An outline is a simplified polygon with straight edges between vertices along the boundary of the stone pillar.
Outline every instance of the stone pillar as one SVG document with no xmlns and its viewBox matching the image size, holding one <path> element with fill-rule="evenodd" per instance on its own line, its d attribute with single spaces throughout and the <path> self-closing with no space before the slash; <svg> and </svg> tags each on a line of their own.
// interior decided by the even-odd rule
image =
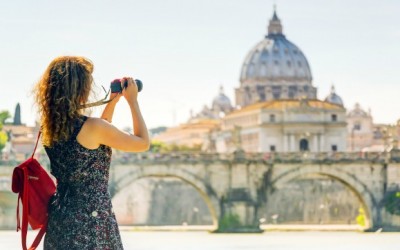
<svg viewBox="0 0 400 250">
<path fill-rule="evenodd" d="M 283 137 L 283 152 L 288 152 L 289 150 L 289 144 L 290 146 L 289 141 L 289 136 L 288 134 L 284 134 Z"/>
<path fill-rule="evenodd" d="M 325 141 L 325 135 L 323 134 L 322 133 L 320 138 L 321 142 L 321 146 L 320 149 L 321 147 L 321 152 L 326 152 Z"/>
<path fill-rule="evenodd" d="M 317 152 L 321 152 L 322 151 L 321 148 L 321 134 L 317 134 L 317 139 L 318 143 L 317 148 Z"/>
<path fill-rule="evenodd" d="M 312 152 L 317 152 L 319 151 L 318 144 L 318 138 L 316 134 L 315 134 L 311 136 L 313 137 L 313 143 L 311 149 Z"/>
<path fill-rule="evenodd" d="M 235 91 L 235 101 L 237 105 L 242 106 L 243 106 L 243 100 L 242 102 L 243 96 L 243 94 L 240 88 L 236 88 Z"/>
<path fill-rule="evenodd" d="M 219 224 L 219 228 L 214 232 L 219 233 L 244 233 L 249 232 L 256 233 L 264 231 L 260 229 L 259 222 L 256 212 L 256 208 L 253 202 L 243 201 L 229 201 L 229 198 L 225 203 L 225 212 L 222 218 L 220 218 Z"/>
<path fill-rule="evenodd" d="M 296 145 L 295 136 L 296 135 L 292 134 L 290 136 L 290 152 L 295 152 L 296 150 Z"/>
<path fill-rule="evenodd" d="M 287 99 L 289 98 L 288 94 L 289 90 L 288 92 L 288 86 L 282 86 L 281 99 Z"/>
<path fill-rule="evenodd" d="M 272 100 L 273 100 L 272 89 L 270 86 L 266 86 L 265 89 L 266 95 L 266 99 L 267 101 Z"/>
</svg>

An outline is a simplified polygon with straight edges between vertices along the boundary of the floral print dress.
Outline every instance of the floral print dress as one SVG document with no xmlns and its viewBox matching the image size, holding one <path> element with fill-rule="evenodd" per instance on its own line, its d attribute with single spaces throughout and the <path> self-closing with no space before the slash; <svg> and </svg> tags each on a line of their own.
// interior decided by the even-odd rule
<svg viewBox="0 0 400 250">
<path fill-rule="evenodd" d="M 91 150 L 84 147 L 75 139 L 87 118 L 85 115 L 75 121 L 73 134 L 68 141 L 55 144 L 51 147 L 45 147 L 51 163 L 51 174 L 57 178 L 57 189 L 55 195 L 50 199 L 49 206 L 49 218 L 47 231 L 45 236 L 44 245 L 44 250 L 119 250 L 123 248 L 115 215 L 112 208 L 111 199 L 108 189 L 109 170 L 112 152 L 110 147 L 103 145 L 96 149 Z"/>
</svg>

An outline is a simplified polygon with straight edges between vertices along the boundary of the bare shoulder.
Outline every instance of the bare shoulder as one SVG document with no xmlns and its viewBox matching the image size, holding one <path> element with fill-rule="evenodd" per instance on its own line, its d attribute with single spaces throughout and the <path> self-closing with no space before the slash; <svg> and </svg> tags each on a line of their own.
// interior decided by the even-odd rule
<svg viewBox="0 0 400 250">
<path fill-rule="evenodd" d="M 118 130 L 116 127 L 107 121 L 101 118 L 93 117 L 88 117 L 82 129 L 84 133 L 93 138 L 92 140 L 101 141 L 101 137 L 108 136 L 117 130 Z"/>
<path fill-rule="evenodd" d="M 81 129 L 77 136 L 77 141 L 83 146 L 89 149 L 96 149 L 100 144 L 97 139 L 98 135 L 101 134 L 101 131 L 104 126 L 107 126 L 103 123 L 107 121 L 102 121 L 102 119 L 93 117 L 88 117 L 88 118 L 84 123 Z"/>
<path fill-rule="evenodd" d="M 111 124 L 107 121 L 103 119 L 95 117 L 88 117 L 87 121 L 85 123 L 86 128 L 91 131 L 95 132 L 106 128 L 114 125 Z"/>
<path fill-rule="evenodd" d="M 96 138 L 101 134 L 110 129 L 111 129 L 110 126 L 114 127 L 110 123 L 100 118 L 94 117 L 88 117 L 88 118 L 83 125 L 82 130 L 81 128 L 82 133 L 81 133 L 77 136 L 82 138 L 87 137 L 85 138 L 91 137 L 90 141 L 92 141 Z"/>
<path fill-rule="evenodd" d="M 82 129 L 85 138 L 78 138 L 89 148 L 95 148 L 101 145 L 106 145 L 119 150 L 130 152 L 142 152 L 148 150 L 149 146 L 148 141 L 135 135 L 129 134 L 119 129 L 107 121 L 100 118 L 90 117 L 85 123 Z"/>
</svg>

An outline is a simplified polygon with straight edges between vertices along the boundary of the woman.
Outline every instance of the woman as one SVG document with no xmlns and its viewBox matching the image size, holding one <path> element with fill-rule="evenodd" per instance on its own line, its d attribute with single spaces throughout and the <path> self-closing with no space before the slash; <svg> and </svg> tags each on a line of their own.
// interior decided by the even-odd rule
<svg viewBox="0 0 400 250">
<path fill-rule="evenodd" d="M 126 78 L 129 86 L 120 94 L 111 94 L 112 101 L 107 104 L 101 118 L 84 117 L 81 108 L 88 100 L 93 81 L 92 79 L 93 65 L 89 60 L 82 57 L 64 56 L 55 59 L 51 62 L 35 89 L 36 99 L 40 111 L 41 119 L 42 142 L 51 162 L 51 173 L 57 178 L 57 192 L 50 200 L 48 227 L 44 242 L 44 249 L 54 250 L 65 249 L 91 249 L 123 249 L 117 223 L 112 208 L 111 199 L 108 189 L 108 183 L 111 154 L 111 148 L 132 152 L 139 152 L 149 150 L 149 138 L 146 126 L 140 111 L 137 99 L 138 89 L 132 78 Z M 111 124 L 114 108 L 122 94 L 130 106 L 134 130 L 134 135 L 128 134 L 118 129 Z"/>
</svg>

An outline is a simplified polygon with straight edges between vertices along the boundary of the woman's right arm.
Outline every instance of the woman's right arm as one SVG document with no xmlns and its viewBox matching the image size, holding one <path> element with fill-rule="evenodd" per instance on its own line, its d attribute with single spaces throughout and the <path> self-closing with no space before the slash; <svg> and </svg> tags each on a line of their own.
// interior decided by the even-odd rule
<svg viewBox="0 0 400 250">
<path fill-rule="evenodd" d="M 129 105 L 131 112 L 133 127 L 133 135 L 120 130 L 108 122 L 102 119 L 96 118 L 89 119 L 91 126 L 89 126 L 93 129 L 90 133 L 95 136 L 96 144 L 103 144 L 119 150 L 130 152 L 140 152 L 147 151 L 150 146 L 150 141 L 146 125 L 142 116 L 137 99 L 138 90 L 136 84 L 132 78 L 126 78 L 128 81 L 128 86 L 123 90 L 123 94 Z"/>
</svg>

